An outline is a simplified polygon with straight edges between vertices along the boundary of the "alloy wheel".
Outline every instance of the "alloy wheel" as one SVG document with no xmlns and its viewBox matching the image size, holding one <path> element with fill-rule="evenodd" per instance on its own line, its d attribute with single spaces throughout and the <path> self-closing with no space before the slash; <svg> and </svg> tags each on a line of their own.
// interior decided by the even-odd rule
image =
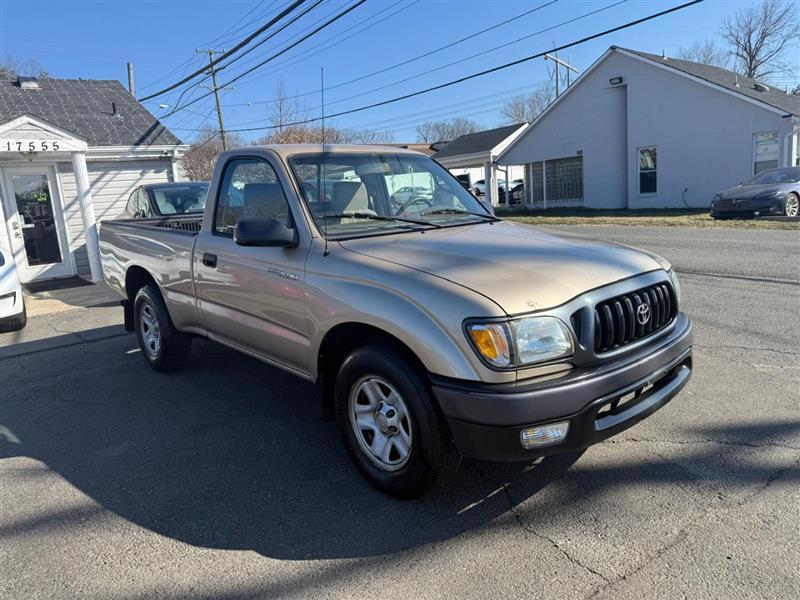
<svg viewBox="0 0 800 600">
<path fill-rule="evenodd" d="M 145 352 L 152 358 L 157 357 L 160 351 L 161 341 L 161 335 L 159 323 L 154 311 L 151 305 L 145 302 L 141 306 L 139 314 L 140 319 L 141 334 Z"/>
<path fill-rule="evenodd" d="M 800 200 L 797 196 L 793 195 L 788 196 L 786 200 L 785 211 L 785 215 L 791 217 L 797 217 L 800 212 Z"/>
<path fill-rule="evenodd" d="M 357 380 L 351 388 L 348 403 L 349 420 L 354 434 L 362 453 L 375 465 L 381 469 L 390 472 L 399 470 L 408 463 L 412 450 L 412 435 L 411 416 L 402 397 L 395 387 L 385 379 L 376 375 L 368 375 Z"/>
</svg>

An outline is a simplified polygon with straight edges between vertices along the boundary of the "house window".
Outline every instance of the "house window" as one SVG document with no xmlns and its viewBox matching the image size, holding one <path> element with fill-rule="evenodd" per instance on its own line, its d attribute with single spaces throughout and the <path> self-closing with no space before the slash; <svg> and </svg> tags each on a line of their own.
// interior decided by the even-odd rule
<svg viewBox="0 0 800 600">
<path fill-rule="evenodd" d="M 754 148 L 753 152 L 754 158 L 754 165 L 753 174 L 755 175 L 763 171 L 779 167 L 779 132 L 763 132 L 754 135 Z"/>
<path fill-rule="evenodd" d="M 795 135 L 794 150 L 795 154 L 794 161 L 794 166 L 800 166 L 800 133 Z"/>
<path fill-rule="evenodd" d="M 653 194 L 657 194 L 657 152 L 656 147 L 639 148 L 639 195 Z"/>
</svg>

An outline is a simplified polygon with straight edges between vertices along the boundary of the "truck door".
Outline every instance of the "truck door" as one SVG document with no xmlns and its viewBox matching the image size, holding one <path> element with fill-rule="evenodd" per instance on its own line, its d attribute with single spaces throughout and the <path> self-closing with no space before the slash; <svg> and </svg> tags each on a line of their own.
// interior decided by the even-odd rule
<svg viewBox="0 0 800 600">
<path fill-rule="evenodd" d="M 310 235 L 295 198 L 287 196 L 288 182 L 282 182 L 274 165 L 264 157 L 234 157 L 223 167 L 212 222 L 205 226 L 197 238 L 193 261 L 199 321 L 212 338 L 304 375 L 308 375 L 310 362 L 308 329 L 306 316 L 304 264 L 310 247 Z M 275 219 L 297 231 L 299 244 L 296 248 L 239 246 L 234 242 L 233 233 L 237 222 L 241 217 Z"/>
</svg>

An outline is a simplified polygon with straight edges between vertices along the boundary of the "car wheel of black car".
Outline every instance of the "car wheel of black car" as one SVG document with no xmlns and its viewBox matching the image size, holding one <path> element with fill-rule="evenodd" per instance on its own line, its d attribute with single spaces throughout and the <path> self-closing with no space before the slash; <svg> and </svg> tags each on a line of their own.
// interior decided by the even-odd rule
<svg viewBox="0 0 800 600">
<path fill-rule="evenodd" d="M 336 420 L 345 445 L 354 463 L 369 482 L 378 489 L 393 496 L 407 499 L 416 497 L 447 482 L 457 470 L 461 460 L 443 416 L 436 405 L 427 387 L 412 365 L 398 354 L 382 346 L 370 345 L 355 350 L 344 360 L 336 380 L 335 395 Z"/>
<path fill-rule="evenodd" d="M 174 327 L 161 294 L 157 287 L 151 283 L 141 288 L 136 295 L 134 302 L 134 326 L 141 351 L 149 365 L 159 372 L 170 372 L 178 370 L 185 364 L 191 349 L 191 336 L 180 332 Z"/>
<path fill-rule="evenodd" d="M 784 201 L 784 215 L 790 217 L 797 217 L 800 213 L 800 199 L 795 193 L 789 193 Z"/>
</svg>

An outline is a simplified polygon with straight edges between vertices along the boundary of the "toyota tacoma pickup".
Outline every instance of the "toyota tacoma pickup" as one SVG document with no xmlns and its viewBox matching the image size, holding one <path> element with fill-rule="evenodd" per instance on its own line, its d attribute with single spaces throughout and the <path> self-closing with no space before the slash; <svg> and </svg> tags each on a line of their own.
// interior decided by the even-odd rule
<svg viewBox="0 0 800 600">
<path fill-rule="evenodd" d="M 692 324 L 680 308 L 680 288 L 670 264 L 660 257 L 625 246 L 554 233 L 498 219 L 442 166 L 420 153 L 391 147 L 290 145 L 241 148 L 223 153 L 215 166 L 204 214 L 103 222 L 99 230 L 104 279 L 122 297 L 126 328 L 135 331 L 144 358 L 156 371 L 171 372 L 185 364 L 193 337 L 205 337 L 315 383 L 327 415 L 334 417 L 351 458 L 366 479 L 382 491 L 400 497 L 414 497 L 446 482 L 464 457 L 501 461 L 524 461 L 554 453 L 578 452 L 637 423 L 668 403 L 688 381 L 692 368 Z M 422 192 L 400 197 L 394 192 L 409 187 Z"/>
</svg>

